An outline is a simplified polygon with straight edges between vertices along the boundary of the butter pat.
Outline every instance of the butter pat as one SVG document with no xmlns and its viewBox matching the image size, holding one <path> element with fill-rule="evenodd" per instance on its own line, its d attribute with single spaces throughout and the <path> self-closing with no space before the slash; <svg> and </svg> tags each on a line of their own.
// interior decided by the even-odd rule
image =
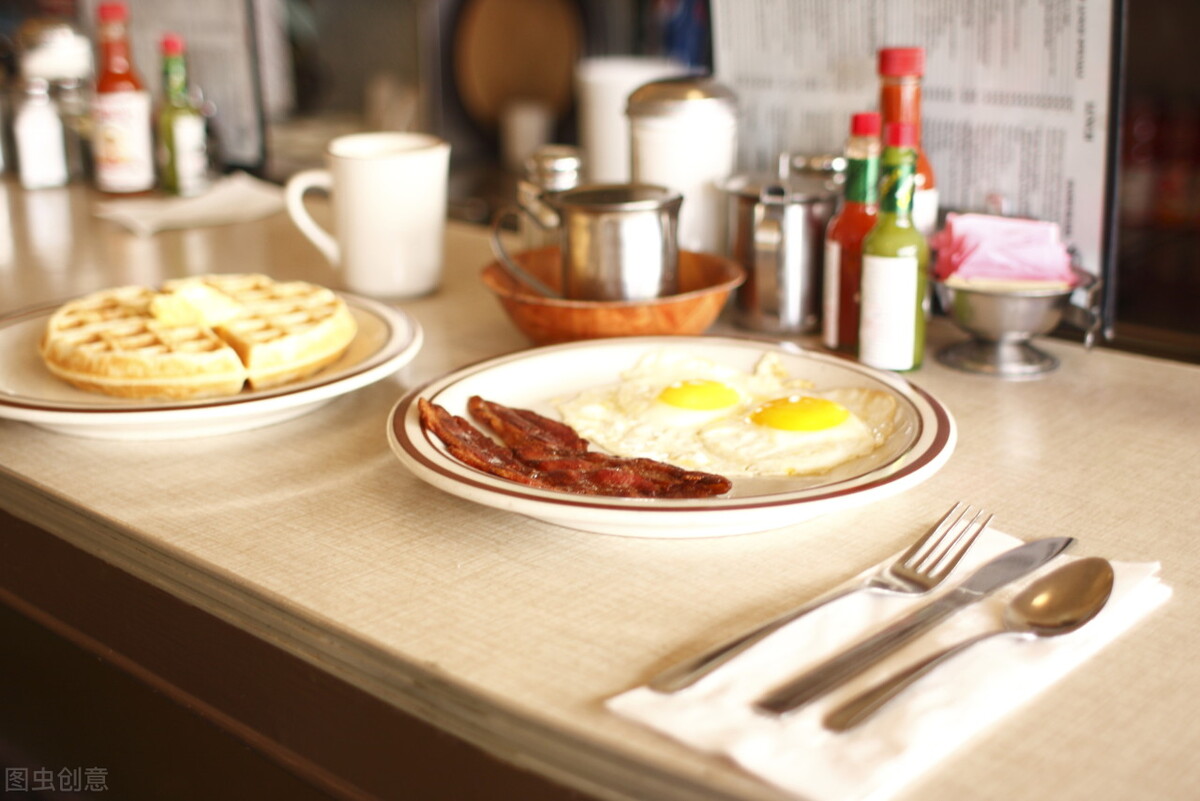
<svg viewBox="0 0 1200 801">
<path fill-rule="evenodd" d="M 169 292 L 159 294 L 152 299 L 150 305 L 150 312 L 157 321 L 168 326 L 183 326 L 188 325 L 215 326 L 227 321 L 238 315 L 242 310 L 242 305 L 220 292 L 208 286 L 196 283 L 182 285 Z"/>
</svg>

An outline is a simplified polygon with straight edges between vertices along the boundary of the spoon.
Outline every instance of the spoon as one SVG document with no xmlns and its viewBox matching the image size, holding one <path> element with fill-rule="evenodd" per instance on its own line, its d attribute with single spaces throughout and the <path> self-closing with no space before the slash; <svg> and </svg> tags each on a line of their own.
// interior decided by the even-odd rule
<svg viewBox="0 0 1200 801">
<path fill-rule="evenodd" d="M 1034 581 L 1012 599 L 1004 611 L 1004 629 L 983 633 L 927 657 L 881 683 L 850 699 L 830 712 L 824 720 L 826 727 L 835 731 L 845 731 L 866 720 L 900 692 L 937 665 L 980 641 L 1001 634 L 1012 634 L 1024 637 L 1050 637 L 1073 631 L 1088 622 L 1103 608 L 1110 596 L 1114 578 L 1111 564 L 1106 559 L 1091 557 L 1073 561 Z"/>
</svg>

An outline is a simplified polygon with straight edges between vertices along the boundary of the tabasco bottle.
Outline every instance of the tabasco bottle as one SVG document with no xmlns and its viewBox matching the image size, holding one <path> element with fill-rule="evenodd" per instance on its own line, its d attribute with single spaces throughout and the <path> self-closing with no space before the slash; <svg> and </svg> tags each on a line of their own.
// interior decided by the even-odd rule
<svg viewBox="0 0 1200 801">
<path fill-rule="evenodd" d="M 108 193 L 138 193 L 153 189 L 155 182 L 151 98 L 134 68 L 127 30 L 128 10 L 123 2 L 104 2 L 98 8 L 100 53 L 93 104 L 93 151 L 96 188 Z"/>
<path fill-rule="evenodd" d="M 822 329 L 824 345 L 832 349 L 854 352 L 858 343 L 860 288 L 863 239 L 875 224 L 877 211 L 881 118 L 877 112 L 865 112 L 852 115 L 850 135 L 844 151 L 847 161 L 843 204 L 827 226 L 825 244 Z"/>
<path fill-rule="evenodd" d="M 206 125 L 203 115 L 192 101 L 189 94 L 184 39 L 177 34 L 167 33 L 161 40 L 163 75 L 163 98 L 158 117 L 158 140 L 160 181 L 164 192 L 184 196 L 191 196 L 203 193 L 209 186 Z"/>
<path fill-rule="evenodd" d="M 921 123 L 921 106 L 922 82 L 925 69 L 925 50 L 919 47 L 894 47 L 880 49 L 878 53 L 878 72 L 881 82 L 880 105 L 884 126 L 896 122 L 910 123 L 914 128 L 916 140 L 915 148 L 917 155 L 916 186 L 913 204 L 913 220 L 918 230 L 927 237 L 933 235 L 937 223 L 939 200 L 934 173 L 922 146 Z"/>
<path fill-rule="evenodd" d="M 861 285 L 861 313 L 859 339 L 859 359 L 868 366 L 899 371 L 915 369 L 921 365 L 924 351 L 928 284 L 927 273 L 929 251 L 926 239 L 915 227 L 912 212 L 916 168 L 915 131 L 910 123 L 894 123 L 885 127 L 881 166 L 879 210 L 876 224 L 864 240 Z"/>
</svg>

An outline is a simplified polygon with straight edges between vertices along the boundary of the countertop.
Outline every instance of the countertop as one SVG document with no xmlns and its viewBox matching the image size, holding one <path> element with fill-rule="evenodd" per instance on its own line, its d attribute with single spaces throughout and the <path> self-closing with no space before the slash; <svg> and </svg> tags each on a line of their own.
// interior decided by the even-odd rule
<svg viewBox="0 0 1200 801">
<path fill-rule="evenodd" d="M 603 700 L 644 682 L 658 669 L 823 591 L 896 552 L 956 499 L 994 511 L 998 528 L 1017 537 L 1075 535 L 1079 552 L 1127 561 L 1158 561 L 1174 595 L 1168 604 L 1033 704 L 1020 709 L 910 787 L 899 799 L 1110 801 L 1129 798 L 1190 798 L 1200 784 L 1200 637 L 1200 513 L 1194 495 L 1200 480 L 1200 368 L 1045 338 L 1038 345 L 1061 359 L 1060 369 L 1037 381 L 1010 382 L 953 371 L 931 357 L 936 348 L 965 336 L 940 319 L 931 327 L 929 359 L 907 378 L 946 404 L 958 424 L 958 445 L 948 464 L 927 481 L 901 495 L 778 530 L 724 538 L 656 540 L 583 533 L 468 502 L 429 487 L 396 461 L 384 435 L 388 412 L 405 391 L 471 362 L 529 347 L 477 278 L 490 256 L 484 229 L 449 223 L 443 287 L 431 296 L 397 303 L 424 328 L 425 344 L 414 360 L 395 375 L 297 419 L 244 433 L 164 442 L 94 440 L 53 433 L 23 422 L 0 420 L 0 508 L 394 706 L 515 764 L 599 798 L 780 799 L 783 795 L 723 761 L 698 754 L 606 711 Z M 281 213 L 264 220 L 139 238 L 89 214 L 95 196 L 81 188 L 24 192 L 5 182 L 0 191 L 0 307 L 2 313 L 120 283 L 149 283 L 200 272 L 258 271 L 337 286 L 337 276 Z"/>
</svg>

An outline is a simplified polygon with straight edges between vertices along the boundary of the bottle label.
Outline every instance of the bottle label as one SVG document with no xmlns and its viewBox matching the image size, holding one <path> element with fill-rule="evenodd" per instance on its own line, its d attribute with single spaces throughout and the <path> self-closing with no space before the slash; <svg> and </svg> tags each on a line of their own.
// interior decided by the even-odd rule
<svg viewBox="0 0 1200 801">
<path fill-rule="evenodd" d="M 927 189 L 918 189 L 914 192 L 912 214 L 913 225 L 918 231 L 928 238 L 935 233 L 939 208 L 939 200 L 938 189 L 936 187 Z"/>
<path fill-rule="evenodd" d="M 69 178 L 65 147 L 63 125 L 54 107 L 47 102 L 40 104 L 30 104 L 23 107 L 16 116 L 13 127 L 19 167 L 20 184 L 28 189 L 62 186 L 66 184 Z"/>
<path fill-rule="evenodd" d="M 847 164 L 844 194 L 847 201 L 866 203 L 872 203 L 876 201 L 879 181 L 879 161 L 877 157 L 870 159 L 848 159 Z"/>
<path fill-rule="evenodd" d="M 916 346 L 918 339 L 918 327 L 924 324 L 923 315 L 918 313 L 917 296 L 919 289 L 919 266 L 917 257 L 887 257 L 864 255 L 861 288 L 861 307 L 859 349 L 859 358 L 865 364 L 882 369 L 897 370 L 911 369 L 917 365 Z"/>
<path fill-rule="evenodd" d="M 115 192 L 137 192 L 154 187 L 154 155 L 151 132 L 151 97 L 145 90 L 96 94 L 93 103 L 94 131 L 93 149 L 97 187 L 102 191 Z"/>
<path fill-rule="evenodd" d="M 840 344 L 838 334 L 840 298 L 840 276 L 841 248 L 838 242 L 827 239 L 825 244 L 822 322 L 823 344 L 832 349 L 838 348 Z"/>
<path fill-rule="evenodd" d="M 208 187 L 208 167 L 206 133 L 203 117 L 196 115 L 177 116 L 172 125 L 172 141 L 174 148 L 173 155 L 176 186 L 175 190 L 181 195 L 188 196 L 202 193 Z"/>
<path fill-rule="evenodd" d="M 898 162 L 886 162 L 881 168 L 879 190 L 881 211 L 900 214 L 911 213 L 916 180 L 915 157 L 902 159 Z"/>
</svg>

